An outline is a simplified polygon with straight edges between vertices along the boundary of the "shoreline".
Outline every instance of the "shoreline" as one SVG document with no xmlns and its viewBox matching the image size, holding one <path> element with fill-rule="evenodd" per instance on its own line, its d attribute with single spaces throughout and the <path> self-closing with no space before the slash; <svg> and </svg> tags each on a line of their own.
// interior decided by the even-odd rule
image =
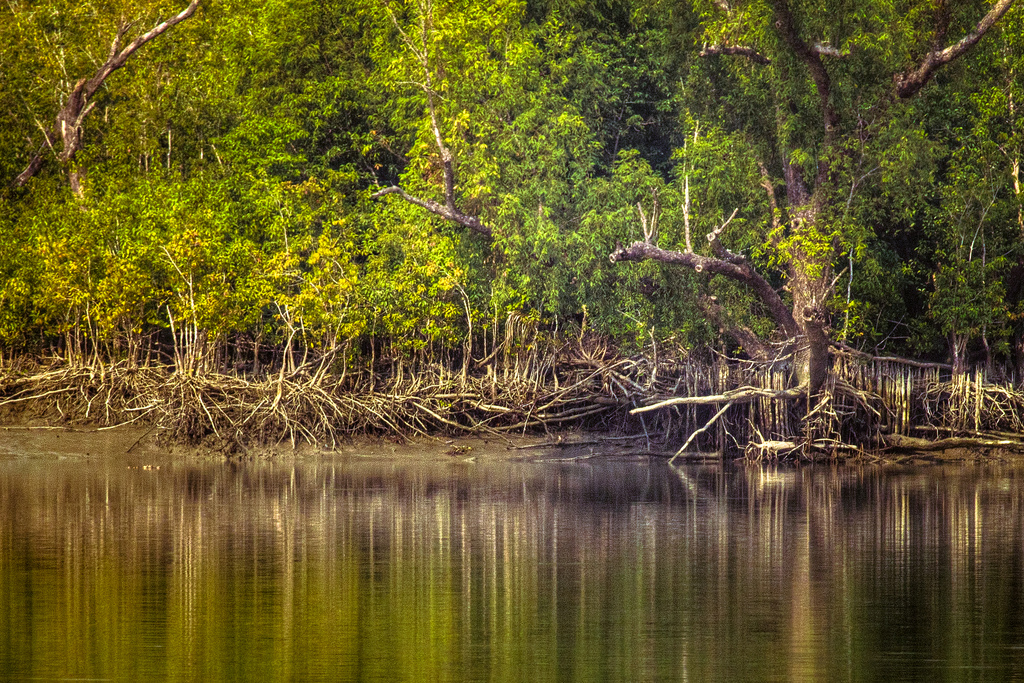
<svg viewBox="0 0 1024 683">
<path fill-rule="evenodd" d="M 333 449 L 302 443 L 293 448 L 290 443 L 256 446 L 246 452 L 226 453 L 221 449 L 201 444 L 191 445 L 165 441 L 153 427 L 119 426 L 112 428 L 8 423 L 0 425 L 0 461 L 22 459 L 85 460 L 100 458 L 115 460 L 149 460 L 153 459 L 177 461 L 214 460 L 239 462 L 260 460 L 362 458 L 387 460 L 395 462 L 430 461 L 453 463 L 584 460 L 596 457 L 630 457 L 664 459 L 664 453 L 653 453 L 626 447 L 622 438 L 600 433 L 567 432 L 556 435 L 533 435 L 496 438 L 470 435 L 451 437 L 413 437 L 400 440 L 384 437 L 356 436 Z"/>
<path fill-rule="evenodd" d="M 507 462 L 566 463 L 602 459 L 660 461 L 668 463 L 672 452 L 646 450 L 642 443 L 633 449 L 626 444 L 637 444 L 637 439 L 596 432 L 565 432 L 557 434 L 504 437 L 462 436 L 413 437 L 400 440 L 386 437 L 356 436 L 332 450 L 303 443 L 293 448 L 290 443 L 255 446 L 247 452 L 226 453 L 220 449 L 201 444 L 191 445 L 165 441 L 153 427 L 124 426 L 104 427 L 0 423 L 0 463 L 37 461 L 67 464 L 99 460 L 144 469 L 156 469 L 174 463 L 217 462 L 232 463 L 284 461 L 290 459 L 331 461 L 352 459 L 384 461 L 399 465 L 413 463 L 482 464 Z M 814 465 L 849 466 L 931 466 L 947 464 L 1003 464 L 1024 462 L 1024 449 L 992 447 L 973 447 L 961 445 L 944 449 L 912 450 L 839 458 L 818 458 L 795 460 L 753 460 L 741 454 L 689 453 L 676 461 L 682 465 L 705 464 L 802 467 Z"/>
<path fill-rule="evenodd" d="M 514 449 L 557 447 L 591 433 L 590 445 L 671 459 L 742 458 L 753 461 L 901 461 L 919 452 L 924 459 L 947 459 L 949 452 L 971 460 L 977 453 L 1024 454 L 1024 393 L 1014 385 L 986 382 L 981 374 L 940 378 L 933 368 L 895 367 L 891 358 L 878 366 L 847 361 L 835 368 L 832 385 L 811 400 L 798 388 L 786 388 L 786 371 L 725 360 L 708 363 L 675 361 L 658 363 L 643 358 L 551 359 L 546 373 L 506 374 L 500 382 L 498 369 L 487 365 L 485 373 L 468 375 L 437 366 L 391 376 L 374 376 L 360 380 L 325 374 L 254 378 L 215 374 L 183 374 L 162 366 L 48 364 L 0 373 L 0 426 L 38 430 L 123 430 L 136 435 L 127 452 L 148 441 L 165 449 L 233 458 L 271 457 L 282 452 L 337 453 L 353 444 L 445 443 L 456 438 L 502 443 Z"/>
</svg>

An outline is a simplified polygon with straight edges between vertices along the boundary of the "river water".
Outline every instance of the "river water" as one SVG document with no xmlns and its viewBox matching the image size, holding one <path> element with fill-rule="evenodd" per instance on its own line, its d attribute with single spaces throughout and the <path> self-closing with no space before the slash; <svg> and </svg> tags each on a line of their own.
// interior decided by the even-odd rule
<svg viewBox="0 0 1024 683">
<path fill-rule="evenodd" d="M 472 461 L 466 458 L 282 458 L 238 464 L 211 461 L 24 453 L 0 447 L 0 679 L 508 681 L 685 680 L 699 681 L 1024 680 L 1024 465 L 980 465 L 755 467 L 713 463 L 675 467 L 641 457 Z"/>
</svg>

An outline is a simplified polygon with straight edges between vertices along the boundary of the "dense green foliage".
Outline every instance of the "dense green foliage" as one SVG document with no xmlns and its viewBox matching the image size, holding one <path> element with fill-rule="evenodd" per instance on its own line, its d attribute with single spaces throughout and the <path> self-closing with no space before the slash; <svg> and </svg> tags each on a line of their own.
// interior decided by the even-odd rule
<svg viewBox="0 0 1024 683">
<path fill-rule="evenodd" d="M 573 1 L 360 0 L 209 0 L 191 17 L 143 47 L 104 82 L 83 125 L 83 147 L 69 164 L 61 164 L 43 136 L 78 79 L 91 77 L 126 18 L 128 40 L 182 9 L 185 2 L 11 0 L 0 13 L 0 329 L 0 345 L 9 350 L 139 358 L 157 351 L 189 370 L 231 363 L 259 364 L 261 347 L 292 359 L 338 349 L 350 360 L 460 353 L 474 338 L 496 340 L 516 320 L 550 331 L 590 329 L 629 349 L 670 338 L 683 347 L 712 344 L 740 353 L 737 343 L 707 322 L 698 301 L 712 295 L 728 315 L 767 339 L 774 329 L 755 297 L 735 283 L 653 263 L 612 265 L 607 257 L 617 243 L 641 239 L 643 221 L 659 214 L 656 243 L 675 250 L 683 245 L 686 193 L 695 250 L 705 249 L 703 236 L 739 208 L 724 237 L 733 251 L 745 253 L 781 290 L 780 253 L 809 244 L 769 247 L 772 221 L 757 162 L 774 163 L 762 133 L 778 129 L 813 169 L 822 127 L 798 105 L 817 96 L 773 75 L 801 67 L 773 60 L 770 74 L 741 57 L 699 56 L 707 43 L 763 40 L 768 4 L 750 3 L 749 36 L 732 34 L 713 3 L 630 0 L 598 5 Z M 820 240 L 837 244 L 831 335 L 863 349 L 943 359 L 956 352 L 976 362 L 1024 361 L 1024 231 L 1020 177 L 1024 14 L 1014 8 L 971 53 L 939 73 L 918 98 L 881 111 L 858 102 L 877 102 L 888 74 L 919 54 L 928 41 L 932 2 L 792 3 L 808 15 L 806 34 L 860 58 L 828 61 L 851 130 L 835 183 L 844 197 Z M 451 156 L 458 206 L 493 229 L 490 239 L 393 196 L 370 198 L 381 187 L 399 185 L 414 196 L 444 202 L 444 158 L 432 127 L 431 107 Z M 987 2 L 966 2 L 952 11 L 948 33 L 964 33 L 984 12 Z M 23 188 L 13 181 L 41 150 L 44 166 Z M 776 111 L 778 82 L 790 84 L 793 112 Z M 78 194 L 67 181 L 72 170 L 85 180 Z"/>
</svg>

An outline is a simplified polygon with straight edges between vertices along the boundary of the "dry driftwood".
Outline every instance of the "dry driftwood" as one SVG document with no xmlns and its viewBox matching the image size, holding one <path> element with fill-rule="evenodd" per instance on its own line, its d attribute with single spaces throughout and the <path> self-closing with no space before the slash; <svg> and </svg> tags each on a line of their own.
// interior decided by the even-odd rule
<svg viewBox="0 0 1024 683">
<path fill-rule="evenodd" d="M 884 446 L 892 450 L 907 451 L 922 451 L 929 452 L 959 449 L 998 448 L 1008 450 L 1015 450 L 1024 452 L 1024 435 L 1020 435 L 1015 439 L 1004 438 L 1000 439 L 979 437 L 952 437 L 936 440 L 931 440 L 894 434 L 884 436 L 883 441 Z"/>
<path fill-rule="evenodd" d="M 806 395 L 806 388 L 802 386 L 790 389 L 774 391 L 752 386 L 747 386 L 717 395 L 677 397 L 658 401 L 658 402 L 631 410 L 629 414 L 637 414 L 680 405 L 703 405 L 725 403 L 747 403 L 763 398 L 775 400 L 791 400 Z"/>
</svg>

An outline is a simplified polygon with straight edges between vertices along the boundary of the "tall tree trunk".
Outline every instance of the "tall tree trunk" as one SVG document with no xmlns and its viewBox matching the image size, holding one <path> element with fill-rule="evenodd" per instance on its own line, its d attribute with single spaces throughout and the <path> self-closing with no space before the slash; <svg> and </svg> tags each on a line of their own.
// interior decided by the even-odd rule
<svg viewBox="0 0 1024 683">
<path fill-rule="evenodd" d="M 954 375 L 961 375 L 966 373 L 968 368 L 967 364 L 966 351 L 968 335 L 966 334 L 952 332 L 948 335 L 948 339 Z"/>
</svg>

